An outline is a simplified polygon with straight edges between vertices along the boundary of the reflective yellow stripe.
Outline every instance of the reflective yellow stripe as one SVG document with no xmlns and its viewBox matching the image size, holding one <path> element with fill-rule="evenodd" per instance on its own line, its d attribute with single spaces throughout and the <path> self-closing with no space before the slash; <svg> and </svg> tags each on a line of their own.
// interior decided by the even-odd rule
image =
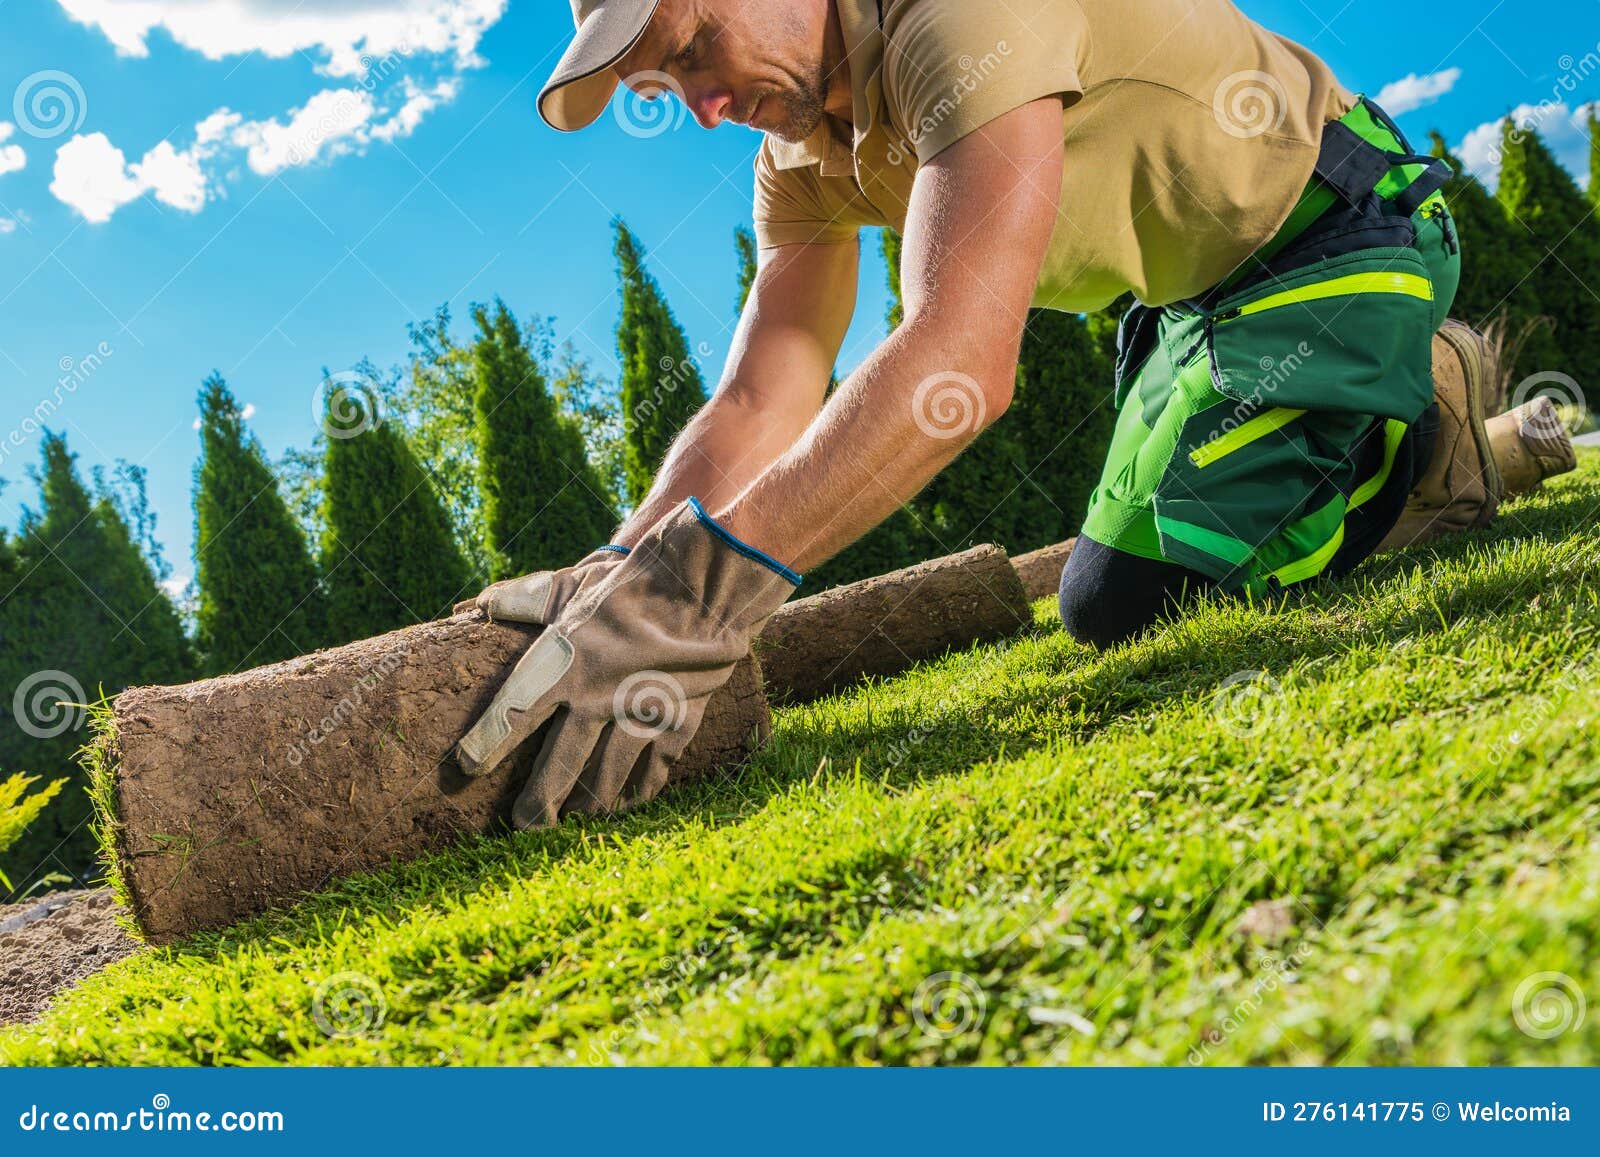
<svg viewBox="0 0 1600 1157">
<path fill-rule="evenodd" d="M 1359 486 L 1349 500 L 1347 510 L 1354 510 L 1368 501 L 1378 493 L 1390 477 L 1399 446 L 1408 428 L 1406 423 L 1392 419 L 1386 421 L 1384 455 L 1381 467 L 1373 476 Z"/>
<path fill-rule="evenodd" d="M 1280 407 L 1265 412 L 1190 452 L 1189 457 L 1194 466 L 1203 468 L 1274 431 L 1305 414 L 1307 410 Z"/>
<path fill-rule="evenodd" d="M 1400 294 L 1431 301 L 1434 297 L 1431 282 L 1424 276 L 1402 272 L 1368 272 L 1352 274 L 1280 292 L 1242 306 L 1234 313 L 1218 319 L 1222 322 L 1287 305 L 1361 293 L 1383 293 Z"/>
<path fill-rule="evenodd" d="M 1319 574 L 1337 552 L 1343 542 L 1345 533 L 1344 523 L 1341 521 L 1333 536 L 1313 553 L 1288 564 L 1272 573 L 1283 585 L 1287 586 Z"/>
</svg>

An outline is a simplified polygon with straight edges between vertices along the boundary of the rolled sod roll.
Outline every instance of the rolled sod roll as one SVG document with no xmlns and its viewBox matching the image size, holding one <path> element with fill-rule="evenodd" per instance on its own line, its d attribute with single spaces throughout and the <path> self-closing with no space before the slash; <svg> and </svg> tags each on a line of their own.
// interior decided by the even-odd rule
<svg viewBox="0 0 1600 1157">
<path fill-rule="evenodd" d="M 1005 551 L 996 546 L 986 545 L 803 598 L 780 608 L 761 634 L 757 646 L 768 693 L 776 701 L 803 701 L 824 695 L 864 676 L 895 674 L 950 650 L 1006 637 L 1033 621 L 1029 601 Z"/>
<path fill-rule="evenodd" d="M 352 873 L 419 856 L 470 835 L 502 829 L 538 748 L 535 740 L 495 773 L 473 780 L 460 772 L 452 751 L 540 628 L 488 621 L 475 611 L 258 669 L 175 687 L 140 687 L 118 695 L 95 754 L 103 831 L 133 917 L 152 944 L 229 924 Z M 696 739 L 671 771 L 675 782 L 737 765 L 770 734 L 770 717 L 756 662 L 747 659 L 711 701 Z"/>
<path fill-rule="evenodd" d="M 1068 558 L 1076 543 L 1076 538 L 1018 556 L 1011 561 L 1030 601 L 1058 594 L 1061 576 Z"/>
</svg>

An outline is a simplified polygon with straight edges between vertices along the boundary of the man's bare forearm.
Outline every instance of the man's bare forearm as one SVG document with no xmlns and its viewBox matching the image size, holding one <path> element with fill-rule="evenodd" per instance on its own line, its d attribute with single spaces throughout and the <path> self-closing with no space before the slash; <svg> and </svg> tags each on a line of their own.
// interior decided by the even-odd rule
<svg viewBox="0 0 1600 1157">
<path fill-rule="evenodd" d="M 1009 405 L 1016 364 L 1016 348 L 967 349 L 948 340 L 952 329 L 937 319 L 904 323 L 835 393 L 807 431 L 742 493 L 726 502 L 705 504 L 732 534 L 803 572 L 832 557 L 913 498 Z"/>
<path fill-rule="evenodd" d="M 624 522 L 613 541 L 631 547 L 658 521 L 691 495 L 697 497 L 711 510 L 730 502 L 792 445 L 797 432 L 792 423 L 764 409 L 743 403 L 736 391 L 722 391 L 701 409 L 674 442 L 647 497 Z"/>
</svg>

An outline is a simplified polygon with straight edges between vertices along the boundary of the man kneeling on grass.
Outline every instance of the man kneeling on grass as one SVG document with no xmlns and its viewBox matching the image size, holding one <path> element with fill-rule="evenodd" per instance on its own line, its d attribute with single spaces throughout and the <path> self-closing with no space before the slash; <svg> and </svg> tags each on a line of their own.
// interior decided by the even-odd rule
<svg viewBox="0 0 1600 1157">
<path fill-rule="evenodd" d="M 1114 441 L 1059 591 L 1063 622 L 1076 637 L 1103 645 L 1131 636 L 1197 590 L 1270 594 L 1323 575 L 1341 576 L 1377 550 L 1489 521 L 1501 499 L 1575 463 L 1547 399 L 1486 422 L 1493 352 L 1473 330 L 1446 319 L 1459 280 L 1460 246 L 1441 189 L 1445 165 L 1417 154 L 1380 107 L 1347 91 L 1315 55 L 1253 23 L 1227 0 L 576 0 L 577 34 L 538 100 L 543 119 L 569 132 L 594 122 L 621 83 L 648 97 L 675 93 L 706 129 L 734 121 L 766 134 L 755 168 L 754 215 L 762 260 L 718 391 L 677 440 L 650 493 L 609 544 L 568 569 L 498 584 L 478 600 L 494 616 L 549 625 L 459 747 L 463 767 L 481 775 L 558 713 L 513 813 L 518 826 L 554 823 L 571 812 L 605 812 L 655 795 L 697 728 L 707 701 L 802 576 L 894 513 L 982 432 L 935 429 L 923 411 L 931 394 L 964 389 L 985 424 L 1007 410 L 1030 305 L 1086 313 L 1133 293 L 1119 338 Z M 830 375 L 854 310 L 862 226 L 902 230 L 904 323 L 829 396 Z M 683 688 L 675 727 L 662 732 L 631 716 L 625 689 L 646 670 Z"/>
</svg>

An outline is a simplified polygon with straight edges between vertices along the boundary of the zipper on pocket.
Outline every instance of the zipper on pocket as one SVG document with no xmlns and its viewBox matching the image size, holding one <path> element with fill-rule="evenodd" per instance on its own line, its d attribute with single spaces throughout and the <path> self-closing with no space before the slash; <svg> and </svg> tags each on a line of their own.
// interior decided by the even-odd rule
<svg viewBox="0 0 1600 1157">
<path fill-rule="evenodd" d="M 1424 203 L 1422 210 L 1424 217 L 1434 222 L 1440 229 L 1443 243 L 1447 253 L 1453 255 L 1458 254 L 1460 249 L 1458 236 L 1450 221 L 1445 203 L 1440 193 L 1435 193 Z"/>
</svg>

